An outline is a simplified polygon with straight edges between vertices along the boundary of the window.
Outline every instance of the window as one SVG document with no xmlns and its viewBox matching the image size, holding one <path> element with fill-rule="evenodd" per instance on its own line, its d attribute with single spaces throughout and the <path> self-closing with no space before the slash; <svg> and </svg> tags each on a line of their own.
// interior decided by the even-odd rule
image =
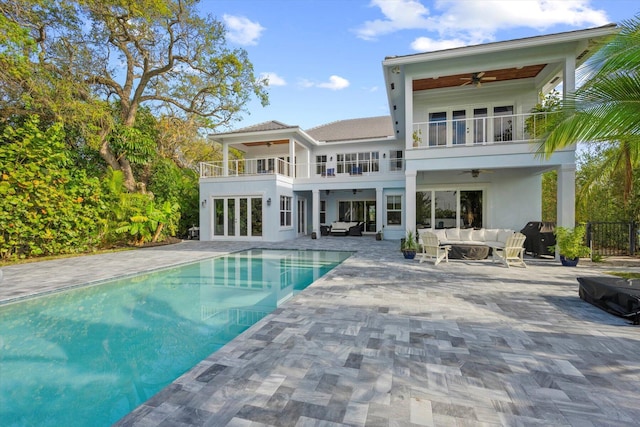
<svg viewBox="0 0 640 427">
<path fill-rule="evenodd" d="M 447 129 L 446 122 L 446 112 L 437 112 L 435 113 L 429 113 L 429 134 L 428 136 L 429 146 L 446 146 L 446 133 Z"/>
<path fill-rule="evenodd" d="M 486 135 L 487 127 L 487 108 L 475 108 L 474 111 L 474 143 L 479 144 L 483 143 L 487 141 Z"/>
<path fill-rule="evenodd" d="M 498 142 L 503 141 L 513 141 L 513 106 L 501 106 L 499 107 L 494 107 L 494 141 Z"/>
<path fill-rule="evenodd" d="M 258 159 L 257 164 L 258 169 L 258 173 L 273 173 L 275 164 L 273 158 L 269 158 L 271 159 Z"/>
<path fill-rule="evenodd" d="M 362 152 L 358 153 L 345 153 L 336 155 L 337 163 L 337 173 L 343 173 L 358 174 L 372 172 L 379 172 L 379 152 Z"/>
<path fill-rule="evenodd" d="M 402 225 L 402 199 L 400 195 L 390 195 L 386 197 L 387 207 L 387 226 Z"/>
<path fill-rule="evenodd" d="M 290 227 L 292 224 L 292 214 L 291 209 L 292 201 L 292 197 L 286 196 L 280 196 L 280 223 L 281 227 Z"/>
<path fill-rule="evenodd" d="M 321 224 L 325 224 L 326 222 L 326 200 L 321 200 L 320 203 L 320 222 Z"/>
<path fill-rule="evenodd" d="M 452 129 L 453 145 L 464 145 L 466 142 L 466 110 L 457 110 L 452 113 L 453 118 Z"/>
<path fill-rule="evenodd" d="M 327 156 L 325 155 L 317 155 L 316 158 L 316 174 L 322 175 L 326 175 L 326 170 Z"/>
<path fill-rule="evenodd" d="M 474 228 L 478 229 L 483 227 L 483 208 L 484 194 L 482 190 L 478 190 L 450 189 L 452 190 L 436 190 L 416 191 L 416 228 L 428 228 L 432 227 L 437 229 L 454 228 Z"/>
<path fill-rule="evenodd" d="M 400 171 L 404 170 L 403 159 L 403 151 L 391 151 L 390 154 L 390 170 L 393 171 Z"/>
</svg>

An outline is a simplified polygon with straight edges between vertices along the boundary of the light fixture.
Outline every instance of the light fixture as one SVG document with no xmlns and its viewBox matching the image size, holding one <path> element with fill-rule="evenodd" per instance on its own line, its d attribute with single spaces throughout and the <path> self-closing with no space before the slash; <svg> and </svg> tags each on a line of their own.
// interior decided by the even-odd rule
<svg viewBox="0 0 640 427">
<path fill-rule="evenodd" d="M 271 198 L 268 198 L 266 202 L 267 202 L 267 206 L 270 206 L 271 204 Z"/>
<path fill-rule="evenodd" d="M 391 90 L 394 90 L 395 89 L 395 85 L 392 81 L 391 86 Z"/>
<path fill-rule="evenodd" d="M 333 159 L 331 155 L 329 160 L 332 161 Z"/>
<path fill-rule="evenodd" d="M 330 194 L 330 190 L 328 188 L 326 191 L 325 189 L 325 194 L 328 195 Z"/>
<path fill-rule="evenodd" d="M 272 143 L 273 142 L 268 142 L 266 143 L 267 147 L 271 147 Z"/>
<path fill-rule="evenodd" d="M 479 175 L 480 171 L 477 169 L 473 169 L 471 172 L 471 174 L 473 178 L 477 178 Z"/>
<path fill-rule="evenodd" d="M 386 158 L 386 153 L 383 153 L 383 158 Z"/>
<path fill-rule="evenodd" d="M 205 208 L 207 203 L 207 199 L 205 199 L 201 202 L 201 206 L 204 208 Z"/>
<path fill-rule="evenodd" d="M 358 192 L 356 191 L 358 190 L 354 189 L 352 190 L 354 195 Z"/>
<path fill-rule="evenodd" d="M 395 74 L 400 74 L 400 67 L 397 65 L 392 68 L 391 67 L 391 72 Z"/>
</svg>

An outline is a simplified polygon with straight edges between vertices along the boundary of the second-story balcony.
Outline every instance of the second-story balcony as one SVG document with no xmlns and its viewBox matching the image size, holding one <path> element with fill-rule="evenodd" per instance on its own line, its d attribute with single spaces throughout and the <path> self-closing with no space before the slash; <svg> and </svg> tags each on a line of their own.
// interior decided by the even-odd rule
<svg viewBox="0 0 640 427">
<path fill-rule="evenodd" d="M 228 160 L 226 171 L 224 161 L 206 162 L 200 162 L 200 178 L 217 178 L 247 176 L 259 176 L 280 175 L 292 178 L 301 179 L 328 178 L 349 178 L 385 174 L 404 173 L 404 160 L 400 158 L 386 159 L 386 152 L 382 159 L 364 159 L 352 158 L 341 161 L 330 161 L 319 163 L 300 163 L 296 164 L 288 162 L 280 158 L 274 157 L 251 159 Z"/>
<path fill-rule="evenodd" d="M 277 174 L 291 177 L 295 177 L 294 165 L 280 158 L 268 157 L 270 158 L 245 159 L 229 160 L 226 169 L 223 161 L 209 162 L 200 162 L 200 177 L 216 177 L 272 175 Z"/>
<path fill-rule="evenodd" d="M 413 147 L 420 148 L 468 146 L 531 141 L 543 134 L 551 119 L 556 113 L 545 113 L 511 114 L 488 116 L 476 115 L 472 117 L 443 120 L 436 116 L 427 122 L 418 122 L 413 124 Z"/>
</svg>

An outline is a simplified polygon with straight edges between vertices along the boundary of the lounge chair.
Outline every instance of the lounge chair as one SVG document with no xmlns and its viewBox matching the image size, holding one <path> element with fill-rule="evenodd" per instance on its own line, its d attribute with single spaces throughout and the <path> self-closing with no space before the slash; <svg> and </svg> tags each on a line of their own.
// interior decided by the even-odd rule
<svg viewBox="0 0 640 427">
<path fill-rule="evenodd" d="M 426 231 L 418 233 L 421 241 L 420 263 L 421 263 L 428 259 L 434 259 L 434 266 L 439 264 L 443 259 L 448 263 L 448 253 L 450 249 L 449 245 L 440 246 L 438 237 L 433 233 Z"/>
<path fill-rule="evenodd" d="M 524 243 L 526 239 L 525 235 L 521 233 L 515 233 L 508 237 L 503 248 L 493 247 L 493 260 L 502 262 L 508 269 L 512 265 L 517 265 L 527 268 L 523 258 L 524 252 Z"/>
</svg>

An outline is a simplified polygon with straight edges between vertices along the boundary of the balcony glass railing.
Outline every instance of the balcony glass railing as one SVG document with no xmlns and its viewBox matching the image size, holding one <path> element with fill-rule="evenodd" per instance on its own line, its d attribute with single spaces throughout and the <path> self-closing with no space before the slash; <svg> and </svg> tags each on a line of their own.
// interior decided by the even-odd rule
<svg viewBox="0 0 640 427">
<path fill-rule="evenodd" d="M 551 119 L 556 113 L 531 113 L 527 114 L 502 115 L 466 118 L 451 120 L 442 120 L 426 122 L 416 122 L 413 126 L 413 147 L 442 147 L 484 145 L 490 144 L 531 141 L 541 136 L 549 125 Z"/>
</svg>

